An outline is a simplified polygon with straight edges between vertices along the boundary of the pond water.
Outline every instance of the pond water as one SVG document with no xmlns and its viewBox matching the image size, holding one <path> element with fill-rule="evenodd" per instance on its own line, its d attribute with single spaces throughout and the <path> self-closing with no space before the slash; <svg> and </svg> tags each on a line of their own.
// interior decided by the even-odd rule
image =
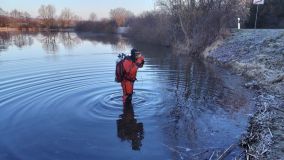
<svg viewBox="0 0 284 160">
<path fill-rule="evenodd" d="M 39 160 L 58 159 L 62 160 L 101 159 L 207 159 L 211 157 L 215 159 L 230 146 L 237 143 L 242 133 L 246 131 L 249 115 L 253 110 L 252 94 L 241 86 L 242 80 L 219 67 L 185 56 L 178 56 L 172 53 L 171 49 L 134 42 L 119 36 L 103 36 L 86 34 L 64 33 L 36 33 L 32 34 L 16 33 L 0 33 L 0 160 Z M 122 98 L 122 91 L 119 83 L 114 82 L 115 63 L 119 53 L 128 53 L 132 47 L 139 48 L 147 59 L 143 68 L 139 70 L 132 103 L 133 108 L 123 111 Z M 243 151 L 236 145 L 228 157 L 229 159 L 238 155 Z"/>
</svg>

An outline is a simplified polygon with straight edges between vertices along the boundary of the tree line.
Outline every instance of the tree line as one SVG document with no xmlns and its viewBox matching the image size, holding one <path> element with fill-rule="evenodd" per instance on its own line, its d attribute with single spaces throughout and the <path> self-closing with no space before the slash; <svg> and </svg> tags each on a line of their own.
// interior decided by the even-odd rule
<svg viewBox="0 0 284 160">
<path fill-rule="evenodd" d="M 62 10 L 59 16 L 56 15 L 56 10 L 54 6 L 50 5 L 42 5 L 38 10 L 38 17 L 36 18 L 32 18 L 30 14 L 28 12 L 22 11 L 15 9 L 10 12 L 7 12 L 0 8 L 0 27 L 22 28 L 49 28 L 47 29 L 56 28 L 66 28 L 75 26 L 76 22 L 80 20 L 80 17 L 75 14 L 70 9 L 66 8 Z"/>
<path fill-rule="evenodd" d="M 123 8 L 118 8 L 110 10 L 110 18 L 105 18 L 101 20 L 97 20 L 97 16 L 94 12 L 90 13 L 88 20 L 84 20 L 73 12 L 70 8 L 64 8 L 58 16 L 56 9 L 53 5 L 41 5 L 38 11 L 38 15 L 36 18 L 32 18 L 28 12 L 22 11 L 15 9 L 10 12 L 7 12 L 0 8 L 0 27 L 23 28 L 36 28 L 55 29 L 59 29 L 74 28 L 78 31 L 83 31 L 106 32 L 114 32 L 118 26 L 119 27 L 127 25 L 128 21 L 127 21 L 130 17 L 134 17 L 133 13 Z"/>
<path fill-rule="evenodd" d="M 92 14 L 90 15 L 90 19 L 88 20 L 83 21 L 83 20 L 78 22 L 75 28 L 76 31 L 81 32 L 88 32 L 107 33 L 116 33 L 118 27 L 122 27 L 129 26 L 130 24 L 131 19 L 134 19 L 135 15 L 130 11 L 127 10 L 123 8 L 115 8 L 117 9 L 112 9 L 109 14 L 110 18 L 109 19 L 105 18 L 99 21 L 94 20 L 94 14 Z"/>
</svg>

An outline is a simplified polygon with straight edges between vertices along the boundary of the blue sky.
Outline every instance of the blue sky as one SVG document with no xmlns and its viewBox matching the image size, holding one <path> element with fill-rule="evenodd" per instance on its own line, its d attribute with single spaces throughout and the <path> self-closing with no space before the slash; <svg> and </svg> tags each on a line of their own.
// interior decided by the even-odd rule
<svg viewBox="0 0 284 160">
<path fill-rule="evenodd" d="M 114 8 L 121 7 L 125 8 L 135 13 L 136 14 L 142 13 L 144 11 L 153 10 L 154 8 L 154 4 L 155 0 L 0 0 L 0 8 L 4 9 L 6 11 L 10 11 L 13 9 L 17 9 L 22 11 L 26 11 L 28 12 L 34 17 L 38 15 L 38 9 L 42 4 L 45 5 L 50 4 L 55 6 L 56 7 L 57 15 L 59 15 L 62 9 L 65 8 L 69 8 L 78 15 L 85 19 L 89 17 L 90 12 L 95 12 L 99 18 L 107 18 L 109 15 L 109 11 Z"/>
</svg>

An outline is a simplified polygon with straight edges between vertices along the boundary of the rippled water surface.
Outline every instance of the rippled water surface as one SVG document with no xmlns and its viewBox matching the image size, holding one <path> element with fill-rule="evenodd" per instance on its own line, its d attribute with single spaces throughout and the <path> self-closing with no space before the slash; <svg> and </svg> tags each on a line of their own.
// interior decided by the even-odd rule
<svg viewBox="0 0 284 160">
<path fill-rule="evenodd" d="M 121 37 L 111 37 L 72 33 L 32 34 L 0 33 L 0 160 L 36 160 L 59 159 L 67 160 L 90 159 L 209 159 L 211 156 L 216 159 L 226 149 L 233 144 L 237 143 L 240 136 L 246 130 L 248 117 L 252 109 L 251 94 L 241 86 L 241 80 L 222 69 L 184 56 L 177 56 L 169 49 L 133 42 Z M 114 71 L 118 53 L 124 52 L 128 53 L 133 46 L 142 50 L 146 58 L 146 63 L 143 69 L 139 70 L 132 103 L 127 110 L 123 110 L 121 98 L 122 94 L 120 84 L 114 82 Z M 236 145 L 228 157 L 238 156 L 242 151 Z"/>
</svg>

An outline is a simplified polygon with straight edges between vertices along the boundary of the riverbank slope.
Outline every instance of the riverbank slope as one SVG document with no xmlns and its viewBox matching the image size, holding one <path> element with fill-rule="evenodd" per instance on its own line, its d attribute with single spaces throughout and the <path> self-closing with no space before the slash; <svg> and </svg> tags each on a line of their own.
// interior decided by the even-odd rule
<svg viewBox="0 0 284 160">
<path fill-rule="evenodd" d="M 284 29 L 274 30 L 265 29 L 267 30 L 246 30 L 234 31 L 232 35 L 223 40 L 218 41 L 204 51 L 201 55 L 207 60 L 228 67 L 234 72 L 243 76 L 247 79 L 246 87 L 252 89 L 257 93 L 255 98 L 256 102 L 256 113 L 251 117 L 250 124 L 248 131 L 241 141 L 242 146 L 246 148 L 246 155 L 252 159 L 283 159 L 284 155 L 284 75 Z"/>
</svg>

